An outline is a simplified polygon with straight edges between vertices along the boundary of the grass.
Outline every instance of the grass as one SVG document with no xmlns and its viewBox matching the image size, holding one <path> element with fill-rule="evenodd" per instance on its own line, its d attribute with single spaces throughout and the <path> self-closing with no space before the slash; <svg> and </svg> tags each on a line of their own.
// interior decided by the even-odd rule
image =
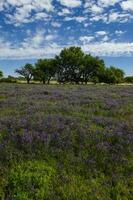
<svg viewBox="0 0 133 200">
<path fill-rule="evenodd" d="M 24 84 L 0 84 L 0 181 L 0 199 L 19 200 L 54 200 L 52 199 L 61 200 L 132 200 L 133 185 L 133 177 L 132 173 L 133 165 L 133 155 L 132 151 L 133 135 L 133 86 L 125 85 L 107 86 L 109 85 L 50 85 L 32 84 L 28 85 Z"/>
</svg>

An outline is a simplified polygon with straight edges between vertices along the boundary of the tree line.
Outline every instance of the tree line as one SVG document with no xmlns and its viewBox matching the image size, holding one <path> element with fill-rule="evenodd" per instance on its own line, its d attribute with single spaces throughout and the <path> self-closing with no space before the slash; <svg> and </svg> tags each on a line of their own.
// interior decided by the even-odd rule
<svg viewBox="0 0 133 200">
<path fill-rule="evenodd" d="M 124 79 L 124 71 L 118 68 L 112 66 L 108 68 L 105 65 L 105 64 L 104 60 L 100 59 L 99 57 L 95 57 L 90 54 L 85 54 L 80 47 L 78 47 L 72 46 L 74 47 L 65 48 L 61 51 L 59 55 L 55 56 L 55 58 L 47 59 L 40 59 L 36 62 L 34 66 L 33 65 L 28 63 L 24 66 L 21 68 L 15 70 L 15 72 L 26 80 L 27 80 L 28 85 L 29 84 L 31 80 L 39 81 L 43 83 L 44 84 L 49 84 L 51 80 L 56 80 L 57 82 L 65 84 L 65 83 L 86 84 L 89 82 L 100 83 L 107 83 L 111 84 L 121 83 L 127 80 L 127 82 L 132 79 L 131 77 L 126 79 Z M 2 73 L 0 73 L 0 76 L 2 76 Z M 11 77 L 9 77 L 10 81 Z"/>
</svg>

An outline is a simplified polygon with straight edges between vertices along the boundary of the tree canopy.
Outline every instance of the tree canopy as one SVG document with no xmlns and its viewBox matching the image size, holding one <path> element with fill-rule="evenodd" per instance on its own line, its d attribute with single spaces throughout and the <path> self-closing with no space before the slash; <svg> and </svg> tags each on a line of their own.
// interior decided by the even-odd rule
<svg viewBox="0 0 133 200">
<path fill-rule="evenodd" d="M 59 82 L 64 82 L 64 83 L 68 82 L 72 82 L 79 83 L 79 82 L 86 83 L 94 76 L 99 76 L 104 70 L 105 66 L 104 61 L 97 57 L 94 57 L 89 54 L 90 55 L 85 54 L 80 47 L 72 47 L 62 50 L 59 56 L 56 56 L 57 73 Z"/>
<path fill-rule="evenodd" d="M 118 68 L 116 68 L 112 66 L 110 68 L 106 68 L 103 76 L 103 82 L 107 83 L 111 83 L 115 84 L 118 83 L 122 83 L 124 80 L 124 71 Z"/>
<path fill-rule="evenodd" d="M 3 73 L 4 72 L 0 71 L 0 78 L 4 77 L 3 76 Z"/>
<path fill-rule="evenodd" d="M 125 82 L 129 83 L 133 83 L 133 76 L 127 76 L 129 77 L 125 77 L 124 81 L 125 79 Z"/>
<path fill-rule="evenodd" d="M 34 79 L 37 80 L 38 80 L 44 83 L 44 85 L 47 81 L 48 85 L 52 77 L 54 77 L 56 72 L 55 60 L 53 59 L 39 59 L 35 65 L 34 75 Z"/>
<path fill-rule="evenodd" d="M 23 67 L 21 69 L 17 69 L 16 72 L 27 80 L 28 84 L 32 78 L 37 81 L 39 81 L 45 84 L 45 83 L 49 84 L 49 83 L 52 78 L 56 79 L 59 83 L 74 83 L 76 84 L 83 83 L 87 84 L 90 81 L 97 83 L 101 82 L 108 83 L 116 84 L 124 81 L 124 71 L 120 69 L 113 66 L 112 66 L 108 68 L 105 66 L 104 60 L 98 57 L 93 56 L 90 54 L 85 54 L 80 47 L 71 46 L 73 47 L 65 48 L 60 52 L 60 54 L 55 56 L 55 58 L 45 59 L 39 59 L 35 64 L 35 66 L 30 65 L 32 64 L 27 64 Z"/>
<path fill-rule="evenodd" d="M 56 60 L 57 72 L 57 78 L 59 82 L 64 82 L 62 83 L 70 82 L 74 82 L 79 83 L 81 76 L 81 70 L 83 67 L 84 58 L 84 54 L 81 49 L 80 47 L 69 47 L 71 48 L 67 48 L 63 49 L 59 55 L 60 56 L 56 56 Z"/>
<path fill-rule="evenodd" d="M 15 72 L 20 75 L 26 79 L 28 84 L 29 84 L 31 79 L 32 79 L 34 73 L 34 69 L 32 65 L 32 64 L 27 63 L 25 66 L 20 69 L 16 69 L 16 71 Z"/>
</svg>

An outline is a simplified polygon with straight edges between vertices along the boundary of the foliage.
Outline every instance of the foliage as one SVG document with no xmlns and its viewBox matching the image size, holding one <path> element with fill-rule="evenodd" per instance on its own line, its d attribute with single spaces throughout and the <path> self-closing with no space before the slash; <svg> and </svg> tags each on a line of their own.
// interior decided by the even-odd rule
<svg viewBox="0 0 133 200">
<path fill-rule="evenodd" d="M 56 56 L 56 61 L 57 71 L 58 81 L 62 83 L 70 82 L 74 82 L 79 83 L 80 79 L 82 74 L 81 75 L 81 70 L 80 70 L 83 66 L 84 54 L 81 49 L 80 47 L 69 47 L 71 48 L 66 48 L 62 50 L 59 56 Z"/>
<path fill-rule="evenodd" d="M 58 81 L 63 83 L 70 82 L 78 83 L 79 84 L 80 82 L 88 84 L 87 83 L 88 81 L 95 76 L 97 79 L 104 70 L 105 68 L 104 61 L 100 59 L 97 57 L 92 57 L 94 56 L 84 54 L 80 47 L 72 47 L 62 50 L 59 56 L 56 56 L 56 60 L 57 70 Z"/>
<path fill-rule="evenodd" d="M 120 83 L 124 82 L 124 74 L 123 70 L 113 67 L 109 67 L 111 68 L 106 68 L 105 73 L 103 75 L 103 82 L 108 83 L 114 83 L 112 84 Z"/>
<path fill-rule="evenodd" d="M 99 82 L 101 78 L 101 74 L 103 74 L 105 70 L 105 66 L 104 61 L 98 58 L 99 57 L 94 57 L 90 55 L 85 55 L 83 69 L 82 73 L 83 83 L 84 81 L 87 85 L 87 81 L 88 83 L 90 79 L 91 80 L 95 83 Z"/>
<path fill-rule="evenodd" d="M 34 80 L 42 82 L 43 84 L 47 83 L 49 84 L 51 79 L 57 80 L 60 83 L 77 83 L 75 84 L 83 83 L 87 84 L 90 80 L 96 84 L 97 83 L 113 83 L 111 84 L 122 83 L 124 80 L 124 74 L 123 70 L 114 67 L 106 68 L 104 61 L 98 57 L 95 57 L 89 54 L 85 54 L 80 47 L 71 46 L 73 47 L 65 48 L 61 51 L 59 55 L 52 59 L 42 59 L 38 60 L 34 67 L 30 64 L 26 64 L 25 66 L 20 69 L 17 69 L 16 72 L 21 75 L 26 79 L 28 84 L 34 76 Z"/>
<path fill-rule="evenodd" d="M 0 71 L 0 78 L 4 77 L 3 76 L 3 73 L 4 72 Z"/>
<path fill-rule="evenodd" d="M 132 199 L 132 180 L 133 158 L 132 144 L 133 140 L 133 126 L 132 122 L 133 116 L 132 110 L 133 106 L 133 90 L 132 86 L 102 86 L 96 85 L 86 86 L 81 85 L 51 86 L 11 84 L 1 84 L 0 87 L 0 177 L 0 196 L 1 200 L 8 199 L 18 200 L 23 199 L 54 200 L 89 200 L 118 200 L 116 199 L 127 200 Z"/>
<path fill-rule="evenodd" d="M 25 78 L 26 78 L 28 84 L 29 84 L 31 79 L 32 79 L 34 70 L 32 65 L 28 63 L 25 65 L 25 66 L 20 69 L 17 69 L 15 72 L 20 75 L 24 77 Z"/>
<path fill-rule="evenodd" d="M 17 82 L 17 78 L 10 76 L 6 77 L 8 78 L 4 78 L 0 79 L 0 82 L 12 83 L 16 83 Z"/>
<path fill-rule="evenodd" d="M 9 197 L 12 197 L 13 199 L 22 200 L 26 200 L 43 199 L 41 200 L 46 199 L 51 189 L 52 185 L 51 184 L 53 176 L 54 178 L 55 170 L 54 171 L 53 167 L 49 166 L 48 163 L 41 161 L 29 161 L 21 164 L 17 165 L 10 171 L 9 178 L 9 182 L 7 187 L 8 189 Z"/>
<path fill-rule="evenodd" d="M 129 83 L 133 83 L 133 76 L 127 76 L 129 77 L 125 77 L 124 81 L 125 79 L 125 82 Z"/>
<path fill-rule="evenodd" d="M 38 80 L 44 83 L 42 84 L 45 84 L 47 80 L 48 85 L 52 77 L 54 77 L 56 72 L 56 68 L 54 59 L 43 59 L 45 60 L 40 59 L 40 61 L 39 59 L 35 65 L 34 76 L 35 81 L 36 80 Z"/>
</svg>

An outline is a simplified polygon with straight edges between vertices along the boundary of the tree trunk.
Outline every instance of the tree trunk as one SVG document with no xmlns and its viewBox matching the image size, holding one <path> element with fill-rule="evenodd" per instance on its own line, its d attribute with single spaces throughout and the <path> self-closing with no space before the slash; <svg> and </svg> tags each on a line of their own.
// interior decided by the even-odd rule
<svg viewBox="0 0 133 200">
<path fill-rule="evenodd" d="M 47 83 L 45 82 L 47 81 L 43 80 L 43 84 Z"/>
<path fill-rule="evenodd" d="M 51 76 L 48 80 L 48 84 L 50 84 Z"/>
<path fill-rule="evenodd" d="M 30 82 L 29 78 L 28 80 L 27 78 L 27 84 L 31 83 Z"/>
</svg>

